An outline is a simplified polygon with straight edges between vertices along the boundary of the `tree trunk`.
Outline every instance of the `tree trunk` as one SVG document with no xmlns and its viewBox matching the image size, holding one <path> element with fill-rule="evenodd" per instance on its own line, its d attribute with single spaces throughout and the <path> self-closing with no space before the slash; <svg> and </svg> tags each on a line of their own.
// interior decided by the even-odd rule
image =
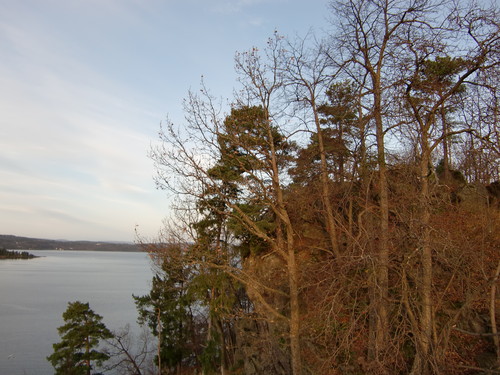
<svg viewBox="0 0 500 375">
<path fill-rule="evenodd" d="M 217 318 L 216 319 L 216 326 L 220 337 L 221 357 L 221 362 L 220 366 L 221 375 L 225 375 L 228 374 L 228 356 L 225 339 L 224 332 L 221 320 Z"/>
<path fill-rule="evenodd" d="M 277 215 L 278 231 L 282 224 L 286 232 L 279 231 L 277 237 L 278 247 L 284 250 L 286 264 L 288 273 L 289 285 L 290 308 L 289 331 L 291 358 L 292 375 L 301 375 L 302 371 L 302 367 L 300 343 L 300 316 L 299 299 L 298 270 L 295 255 L 294 233 L 293 226 L 287 211 L 280 181 L 276 151 L 272 142 L 270 143 L 270 151 L 272 171 L 272 181 L 276 202 L 274 209 Z M 269 139 L 273 139 L 269 126 Z M 286 244 L 284 244 L 285 237 L 286 237 Z"/>
<path fill-rule="evenodd" d="M 161 344 L 162 346 L 161 337 L 162 333 L 161 316 L 161 310 L 162 309 L 158 308 L 157 316 L 158 326 L 158 345 L 157 349 L 158 363 L 158 375 L 161 375 L 162 373 L 161 353 Z"/>
<path fill-rule="evenodd" d="M 297 269 L 294 251 L 293 247 L 289 247 L 289 258 L 288 262 L 290 290 L 290 339 L 292 362 L 292 369 L 293 375 L 301 375 L 302 371 L 300 340 L 300 313 L 299 304 L 298 281 Z"/>
<path fill-rule="evenodd" d="M 445 183 L 450 183 L 450 174 L 449 151 L 447 134 L 448 132 L 446 120 L 446 116 L 444 104 L 443 104 L 440 109 L 441 120 L 442 124 L 442 133 L 443 141 L 442 139 L 443 153 L 443 175 Z"/>
<path fill-rule="evenodd" d="M 425 375 L 429 373 L 430 369 L 430 361 L 433 323 L 432 310 L 432 290 L 433 268 L 430 225 L 429 178 L 430 152 L 427 132 L 425 128 L 421 132 L 421 150 L 420 173 L 421 184 L 420 189 L 420 224 L 422 229 L 420 245 L 421 255 L 421 270 L 420 293 L 421 304 L 420 323 L 420 331 L 416 336 L 418 341 L 417 352 L 412 372 L 421 375 Z"/>
<path fill-rule="evenodd" d="M 336 225 L 330 198 L 330 187 L 329 189 L 330 181 L 328 175 L 328 166 L 326 158 L 326 153 L 324 143 L 323 135 L 316 107 L 313 105 L 314 116 L 315 120 L 321 164 L 321 175 L 322 197 L 323 205 L 326 212 L 327 226 L 327 230 L 333 253 L 337 259 L 340 257 L 340 253 L 336 230 Z"/>
<path fill-rule="evenodd" d="M 86 371 L 87 375 L 90 375 L 91 367 L 90 356 L 89 358 L 90 350 L 90 343 L 88 335 L 85 339 L 85 344 L 86 360 L 85 360 L 87 368 Z"/>
<path fill-rule="evenodd" d="M 496 283 L 498 282 L 500 274 L 500 261 L 499 261 L 493 278 L 491 287 L 490 292 L 490 320 L 492 328 L 493 340 L 495 345 L 497 360 L 497 366 L 500 366 L 500 340 L 499 338 L 496 317 L 496 290 L 497 292 Z"/>
<path fill-rule="evenodd" d="M 381 353 L 385 349 L 388 338 L 388 314 L 387 310 L 388 292 L 388 275 L 389 253 L 389 202 L 387 176 L 387 167 L 385 157 L 385 150 L 384 133 L 382 116 L 380 75 L 376 73 L 373 78 L 374 96 L 374 114 L 376 129 L 378 176 L 379 216 L 379 226 L 377 256 L 375 266 L 375 285 L 371 286 L 375 289 L 373 307 L 372 311 L 375 331 L 373 335 L 374 341 L 371 346 L 372 355 L 378 360 Z"/>
</svg>

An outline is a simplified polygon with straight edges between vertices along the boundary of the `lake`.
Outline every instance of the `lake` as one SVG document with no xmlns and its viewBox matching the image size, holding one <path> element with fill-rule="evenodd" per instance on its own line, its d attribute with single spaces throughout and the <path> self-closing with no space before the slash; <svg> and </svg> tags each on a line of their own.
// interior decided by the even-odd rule
<svg viewBox="0 0 500 375">
<path fill-rule="evenodd" d="M 52 344 L 61 340 L 56 329 L 63 324 L 62 313 L 66 310 L 68 302 L 73 301 L 89 302 L 91 309 L 101 316 L 109 329 L 115 330 L 129 323 L 133 329 L 136 325 L 137 315 L 132 295 L 143 295 L 149 292 L 152 275 L 149 258 L 143 253 L 104 252 L 86 251 L 58 251 L 47 250 L 29 252 L 42 257 L 28 260 L 0 260 L 0 374 L 19 375 L 51 375 L 55 372 L 45 357 L 52 353 Z"/>
</svg>

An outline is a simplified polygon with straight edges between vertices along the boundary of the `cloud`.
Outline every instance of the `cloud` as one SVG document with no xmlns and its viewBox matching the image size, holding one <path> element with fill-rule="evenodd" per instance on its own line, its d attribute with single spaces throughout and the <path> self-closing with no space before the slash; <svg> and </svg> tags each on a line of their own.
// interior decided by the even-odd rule
<svg viewBox="0 0 500 375">
<path fill-rule="evenodd" d="M 42 216 L 48 220 L 53 220 L 56 222 L 63 223 L 67 226 L 72 226 L 76 225 L 81 226 L 81 225 L 88 226 L 96 226 L 98 223 L 91 222 L 82 218 L 69 214 L 61 210 L 53 209 L 47 209 L 43 208 L 35 211 L 34 214 Z"/>
<path fill-rule="evenodd" d="M 248 25 L 255 27 L 259 27 L 265 24 L 266 23 L 264 19 L 265 18 L 259 17 L 254 17 L 247 20 Z"/>
<path fill-rule="evenodd" d="M 245 9 L 266 3 L 275 3 L 280 0 L 219 0 L 221 1 L 216 1 L 212 3 L 213 11 L 217 13 L 226 14 L 233 14 L 241 12 Z"/>
<path fill-rule="evenodd" d="M 113 81 L 92 65 L 78 59 L 68 51 L 75 49 L 67 45 L 65 40 L 33 19 L 28 12 L 26 18 L 33 22 L 21 23 L 18 16 L 10 18 L 0 15 L 0 48 L 8 53 L 0 61 L 0 127 L 2 131 L 0 142 L 0 206 L 3 230 L 17 235 L 26 229 L 39 236 L 84 238 L 119 239 L 132 240 L 135 223 L 143 224 L 148 228 L 158 228 L 166 210 L 162 213 L 157 202 L 159 195 L 154 192 L 152 163 L 146 157 L 150 140 L 155 134 L 159 116 L 153 106 L 148 106 L 143 98 L 129 88 Z"/>
</svg>

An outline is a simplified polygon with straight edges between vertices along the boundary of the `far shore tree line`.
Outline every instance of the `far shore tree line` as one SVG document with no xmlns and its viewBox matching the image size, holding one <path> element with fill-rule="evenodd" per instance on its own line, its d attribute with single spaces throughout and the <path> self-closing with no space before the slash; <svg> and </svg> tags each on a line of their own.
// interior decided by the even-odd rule
<svg viewBox="0 0 500 375">
<path fill-rule="evenodd" d="M 26 251 L 17 251 L 9 250 L 2 248 L 0 248 L 0 259 L 31 259 L 36 258 L 36 256 Z"/>
<path fill-rule="evenodd" d="M 213 95 L 203 81 L 198 91 L 189 93 L 184 103 L 185 123 L 162 123 L 159 143 L 150 150 L 157 170 L 156 185 L 172 194 L 174 216 L 154 241 L 142 238 L 143 248 L 153 259 L 155 273 L 149 295 L 135 297 L 140 322 L 155 336 L 153 358 L 125 374 L 223 374 L 331 375 L 388 374 L 437 375 L 500 373 L 499 295 L 500 257 L 500 128 L 499 124 L 500 22 L 498 4 L 460 0 L 341 0 L 330 2 L 331 31 L 293 39 L 274 33 L 264 48 L 253 48 L 234 56 L 238 85 L 229 104 Z"/>
</svg>

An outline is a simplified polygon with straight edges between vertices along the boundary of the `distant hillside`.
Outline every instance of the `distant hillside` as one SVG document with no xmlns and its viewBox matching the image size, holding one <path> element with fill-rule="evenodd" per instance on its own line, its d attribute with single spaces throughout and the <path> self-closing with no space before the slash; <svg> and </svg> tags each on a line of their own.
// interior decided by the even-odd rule
<svg viewBox="0 0 500 375">
<path fill-rule="evenodd" d="M 0 235 L 0 248 L 3 248 L 13 250 L 55 250 L 59 249 L 68 250 L 81 250 L 104 251 L 117 251 L 126 252 L 141 251 L 138 245 L 130 243 L 103 242 L 85 241 L 76 241 L 54 240 L 20 237 L 12 235 Z"/>
</svg>

